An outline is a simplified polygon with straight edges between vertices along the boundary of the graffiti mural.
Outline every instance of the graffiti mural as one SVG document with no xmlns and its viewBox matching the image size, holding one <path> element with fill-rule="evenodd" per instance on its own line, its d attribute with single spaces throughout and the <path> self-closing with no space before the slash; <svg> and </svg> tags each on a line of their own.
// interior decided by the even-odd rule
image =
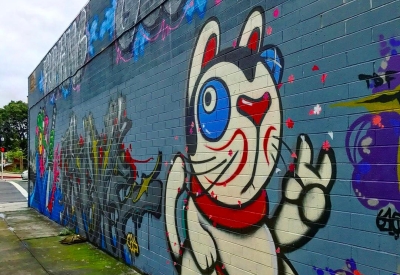
<svg viewBox="0 0 400 275">
<path fill-rule="evenodd" d="M 87 54 L 88 44 L 86 32 L 86 28 L 87 14 L 84 8 L 72 24 L 43 60 L 43 67 L 38 76 L 38 85 L 40 92 L 47 94 L 57 87 L 64 81 L 71 77 L 71 78 L 63 84 L 63 88 L 70 91 L 78 89 L 84 72 L 79 68 L 85 64 Z"/>
<path fill-rule="evenodd" d="M 333 105 L 344 107 L 361 107 L 367 109 L 368 113 L 356 119 L 350 127 L 346 139 L 346 148 L 349 159 L 354 167 L 352 178 L 353 189 L 358 199 L 363 206 L 372 210 L 377 210 L 376 224 L 379 230 L 387 232 L 397 240 L 400 232 L 399 214 L 400 208 L 400 170 L 398 165 L 400 158 L 400 148 L 399 144 L 400 132 L 399 92 L 400 84 L 400 78 L 398 74 L 400 70 L 400 56 L 396 54 L 400 46 L 400 41 L 393 38 L 387 40 L 380 35 L 380 43 L 382 59 L 378 70 L 370 75 L 361 73 L 358 78 L 366 83 L 372 94 L 366 97 Z"/>
<path fill-rule="evenodd" d="M 122 96 L 110 101 L 107 113 L 104 117 L 104 128 L 100 134 L 97 130 L 92 112 L 83 119 L 83 134 L 79 134 L 77 128 L 77 118 L 75 114 L 71 114 L 68 128 L 62 138 L 61 145 L 57 145 L 53 159 L 54 135 L 54 126 L 56 109 L 54 104 L 52 124 L 50 125 L 44 109 L 38 114 L 37 143 L 37 166 L 35 191 L 32 195 L 32 206 L 53 219 L 81 234 L 85 234 L 90 241 L 124 259 L 127 263 L 132 264 L 135 256 L 139 255 L 139 247 L 137 235 L 144 216 L 149 215 L 158 219 L 161 215 L 161 199 L 163 187 L 161 181 L 157 179 L 161 168 L 162 158 L 161 152 L 154 158 L 139 160 L 132 157 L 132 146 L 124 145 L 124 140 L 132 125 L 132 121 L 127 117 L 126 100 Z M 151 173 L 139 173 L 138 164 L 154 163 Z M 84 232 L 79 229 L 83 226 Z"/>
<path fill-rule="evenodd" d="M 397 24 L 400 1 L 312 1 L 290 0 L 260 1 L 259 8 L 251 1 L 189 0 L 92 0 L 86 5 L 28 79 L 30 139 L 29 148 L 30 181 L 34 184 L 29 198 L 32 206 L 51 219 L 87 238 L 94 245 L 146 274 L 207 274 L 211 275 L 244 274 L 341 275 L 398 274 L 398 241 L 400 237 L 400 119 L 399 104 L 400 42 Z"/>
<path fill-rule="evenodd" d="M 35 152 L 37 153 L 31 155 L 31 159 L 35 159 L 34 168 L 36 172 L 30 175 L 34 177 L 35 186 L 34 184 L 33 191 L 30 195 L 30 206 L 38 209 L 42 213 L 56 221 L 59 221 L 60 213 L 64 207 L 59 203 L 61 196 L 61 191 L 58 187 L 58 178 L 59 174 L 58 170 L 59 160 L 59 147 L 54 151 L 55 126 L 57 114 L 57 108 L 55 104 L 52 109 L 52 114 L 48 115 L 46 108 L 41 108 L 37 116 L 37 120 L 35 134 Z"/>
<path fill-rule="evenodd" d="M 346 269 L 339 269 L 335 270 L 328 268 L 323 269 L 315 267 L 313 268 L 315 272 L 316 275 L 364 275 L 357 269 L 357 265 L 354 259 L 347 259 L 346 262 Z"/>
<path fill-rule="evenodd" d="M 111 42 L 115 40 L 115 44 L 117 55 L 116 62 L 127 62 L 131 60 L 138 61 L 139 57 L 143 56 L 145 47 L 148 43 L 160 40 L 164 41 L 169 34 L 183 23 L 185 18 L 189 24 L 192 22 L 193 18 L 197 13 L 200 18 L 204 17 L 206 10 L 207 0 L 174 0 L 166 1 L 157 9 L 148 15 L 144 12 L 148 12 L 149 6 L 154 5 L 154 1 L 111 0 L 111 6 L 105 10 L 104 19 L 100 22 L 97 16 L 92 21 L 89 28 L 89 53 L 92 58 L 96 52 L 94 41 L 101 41 L 107 36 Z"/>
<path fill-rule="evenodd" d="M 187 157 L 179 152 L 175 157 L 167 179 L 165 214 L 169 248 L 177 271 L 182 274 L 241 274 L 245 271 L 255 274 L 273 274 L 276 269 L 281 274 L 298 274 L 282 253 L 293 251 L 308 242 L 329 219 L 330 200 L 329 193 L 335 181 L 336 174 L 335 155 L 332 148 L 321 148 L 316 163 L 314 163 L 313 146 L 309 137 L 305 134 L 298 135 L 294 162 L 286 173 L 282 183 L 282 197 L 280 205 L 270 217 L 266 187 L 274 174 L 284 143 L 282 136 L 282 106 L 278 87 L 283 73 L 283 58 L 279 48 L 273 45 L 264 45 L 264 13 L 262 8 L 254 8 L 245 21 L 236 47 L 220 49 L 221 37 L 219 24 L 216 18 L 209 19 L 201 29 L 192 56 L 187 86 L 186 111 L 186 133 Z M 242 257 L 239 262 L 231 262 L 230 257 L 233 247 L 240 247 Z M 254 247 L 258 249 L 257 253 L 250 252 Z"/>
</svg>

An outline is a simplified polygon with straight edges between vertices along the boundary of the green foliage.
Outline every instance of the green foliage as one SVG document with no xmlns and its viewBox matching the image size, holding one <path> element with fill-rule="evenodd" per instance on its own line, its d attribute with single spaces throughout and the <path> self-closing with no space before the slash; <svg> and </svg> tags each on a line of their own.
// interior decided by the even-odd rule
<svg viewBox="0 0 400 275">
<path fill-rule="evenodd" d="M 9 151 L 7 153 L 7 157 L 8 161 L 12 162 L 15 159 L 21 159 L 19 158 L 24 157 L 24 152 L 20 149 L 15 149 L 17 150 Z"/>
<path fill-rule="evenodd" d="M 22 151 L 25 156 L 27 152 L 27 142 L 28 120 L 28 105 L 21 101 L 11 101 L 9 104 L 0 109 L 0 136 L 4 137 L 5 141 L 1 144 L 9 151 Z"/>
</svg>

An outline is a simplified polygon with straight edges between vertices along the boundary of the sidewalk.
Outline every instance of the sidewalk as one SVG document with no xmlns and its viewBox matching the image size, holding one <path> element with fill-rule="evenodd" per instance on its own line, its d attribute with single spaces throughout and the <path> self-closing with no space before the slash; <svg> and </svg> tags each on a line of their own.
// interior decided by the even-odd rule
<svg viewBox="0 0 400 275">
<path fill-rule="evenodd" d="M 21 179 L 21 173 L 13 173 L 4 171 L 3 174 L 3 178 L 6 179 Z M 1 174 L 0 177 L 1 179 Z"/>
<path fill-rule="evenodd" d="M 57 236 L 63 228 L 57 224 L 38 213 L 34 210 L 26 207 L 26 202 L 22 203 L 0 204 L 0 274 L 26 275 L 30 274 L 34 275 L 47 274 L 63 275 L 68 274 L 113 274 L 117 275 L 122 274 L 139 274 L 123 263 L 110 256 L 88 243 L 84 243 L 71 245 L 63 245 L 58 242 L 65 237 Z"/>
</svg>

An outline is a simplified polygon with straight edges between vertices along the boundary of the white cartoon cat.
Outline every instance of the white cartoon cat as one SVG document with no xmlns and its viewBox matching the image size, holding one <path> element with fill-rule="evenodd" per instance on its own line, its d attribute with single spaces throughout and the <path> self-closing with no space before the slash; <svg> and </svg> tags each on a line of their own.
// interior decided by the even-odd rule
<svg viewBox="0 0 400 275">
<path fill-rule="evenodd" d="M 282 109 L 278 86 L 283 73 L 283 59 L 278 48 L 272 45 L 263 46 L 265 22 L 263 8 L 254 8 L 246 20 L 236 46 L 220 51 L 220 28 L 216 18 L 209 19 L 202 28 L 193 52 L 188 79 L 186 110 L 186 133 L 187 157 L 178 152 L 168 173 L 165 203 L 166 228 L 169 246 L 176 270 L 181 274 L 298 274 L 284 254 L 298 248 L 310 240 L 329 218 L 330 200 L 329 194 L 336 177 L 335 155 L 331 148 L 321 149 L 315 166 L 312 144 L 308 136 L 303 134 L 298 137 L 294 167 L 284 177 L 282 184 L 282 196 L 280 204 L 271 216 L 266 188 L 276 169 L 282 146 Z"/>
</svg>

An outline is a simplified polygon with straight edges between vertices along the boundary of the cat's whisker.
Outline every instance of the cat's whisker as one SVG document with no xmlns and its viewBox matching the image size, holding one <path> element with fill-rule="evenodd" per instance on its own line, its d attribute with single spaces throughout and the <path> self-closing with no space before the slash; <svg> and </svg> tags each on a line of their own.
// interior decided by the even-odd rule
<svg viewBox="0 0 400 275">
<path fill-rule="evenodd" d="M 283 157 L 282 156 L 281 152 L 279 151 L 277 147 L 273 144 L 272 143 L 272 147 L 277 150 L 279 157 L 283 162 L 285 166 L 286 168 L 287 166 L 287 165 Z M 276 164 L 276 159 L 274 158 L 272 154 L 271 155 L 275 162 Z"/>
<path fill-rule="evenodd" d="M 238 150 L 233 156 L 232 158 L 222 171 L 209 187 L 205 190 L 208 192 L 214 185 L 214 184 L 218 182 L 221 177 L 222 177 L 232 164 L 238 154 Z"/>
<path fill-rule="evenodd" d="M 293 153 L 292 149 L 291 149 L 283 139 L 284 138 L 282 138 L 275 136 L 271 136 L 275 139 L 281 141 L 284 146 L 289 150 L 289 152 Z M 274 148 L 278 150 L 275 146 Z"/>
<path fill-rule="evenodd" d="M 189 159 L 189 158 L 182 154 L 181 153 L 181 157 L 185 159 L 184 160 L 188 162 L 188 163 L 195 164 L 202 164 L 215 160 L 216 158 L 215 156 L 211 158 L 204 160 L 197 161 Z"/>
<path fill-rule="evenodd" d="M 186 173 L 190 174 L 191 175 L 195 175 L 197 176 L 206 174 L 211 172 L 219 168 L 227 162 L 227 161 L 225 158 L 224 160 L 215 166 L 210 169 L 203 172 L 199 172 L 197 173 L 186 170 L 186 168 L 184 168 Z M 199 162 L 195 163 L 193 162 L 190 164 L 194 165 L 192 164 L 204 164 L 203 162 Z"/>
</svg>

